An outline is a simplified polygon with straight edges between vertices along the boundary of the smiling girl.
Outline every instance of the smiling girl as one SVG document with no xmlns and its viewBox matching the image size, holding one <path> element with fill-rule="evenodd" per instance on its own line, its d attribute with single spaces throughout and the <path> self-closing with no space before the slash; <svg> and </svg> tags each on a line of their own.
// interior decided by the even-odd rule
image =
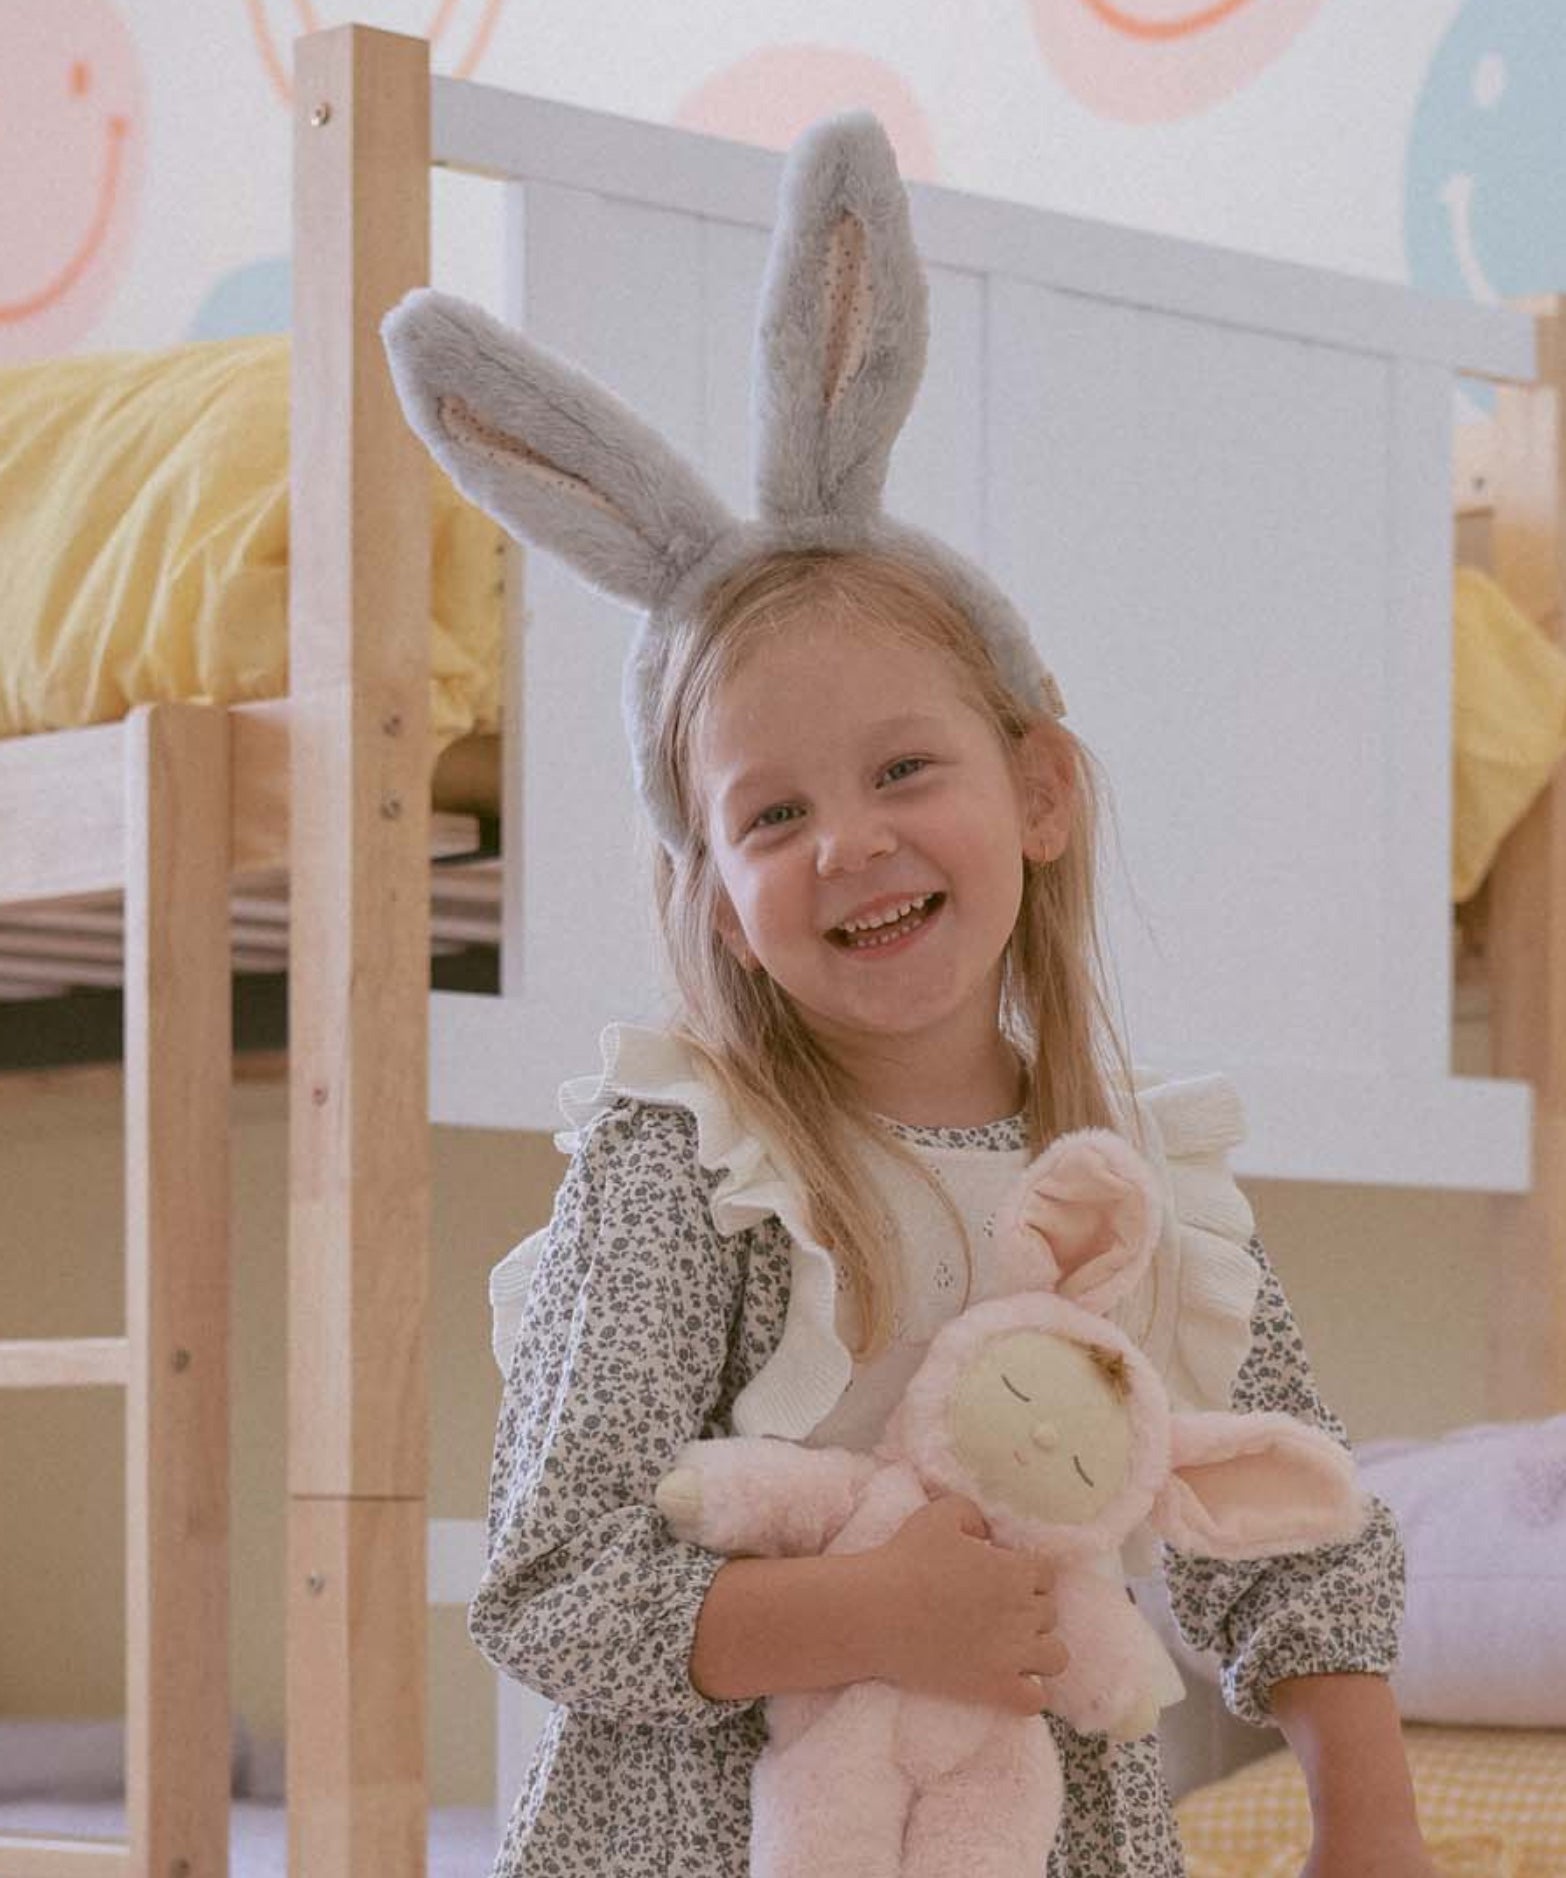
<svg viewBox="0 0 1566 1878">
<path fill-rule="evenodd" d="M 1235 1098 L 1218 1077 L 1158 1086 L 1134 1078 L 1108 1013 L 1096 937 L 1094 769 L 1018 616 L 979 571 L 878 508 L 887 455 L 923 366 L 923 293 L 900 184 L 877 126 L 861 117 L 820 127 L 792 157 L 762 324 L 761 524 L 735 524 L 684 463 L 592 382 L 475 311 L 421 294 L 387 324 L 397 386 L 419 431 L 471 496 L 649 614 L 629 669 L 625 704 L 638 785 L 659 838 L 654 893 L 679 1005 L 667 1030 L 610 1027 L 601 1076 L 563 1092 L 574 1148 L 549 1227 L 521 1255 L 532 1276 L 508 1357 L 491 1488 L 489 1565 L 471 1608 L 472 1635 L 492 1661 L 557 1703 L 516 1808 L 496 1871 L 562 1878 L 740 1878 L 750 1870 L 750 1775 L 766 1738 L 763 1697 L 872 1679 L 1003 1707 L 1055 1732 L 1067 1795 L 1049 1878 L 1176 1878 L 1183 1868 L 1154 1733 L 1127 1742 L 1080 1734 L 1050 1712 L 1049 1683 L 1066 1665 L 1044 1560 L 994 1545 L 970 1500 L 937 1498 L 873 1550 L 844 1556 L 728 1559 L 675 1538 L 655 1504 L 656 1486 L 686 1442 L 738 1433 L 869 1450 L 933 1338 L 983 1277 L 992 1217 L 1018 1171 L 1058 1134 L 1091 1126 L 1121 1130 L 1166 1172 L 1168 1213 L 1150 1276 L 1116 1313 L 1185 1407 L 1284 1410 L 1331 1431 L 1283 1297 L 1222 1157 L 1238 1135 Z M 1281 1721 L 1313 1780 L 1319 1878 L 1427 1878 L 1387 1684 L 1401 1607 L 1401 1551 L 1380 1508 L 1356 1542 L 1257 1564 L 1165 1559 L 1176 1614 L 1192 1644 L 1221 1651 L 1230 1706 L 1252 1722 Z"/>
</svg>

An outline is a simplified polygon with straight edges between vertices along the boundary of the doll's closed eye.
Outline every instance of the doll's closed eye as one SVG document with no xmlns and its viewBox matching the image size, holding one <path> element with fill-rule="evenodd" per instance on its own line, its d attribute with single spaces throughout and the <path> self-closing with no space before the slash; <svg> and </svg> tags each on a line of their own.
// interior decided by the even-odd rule
<svg viewBox="0 0 1566 1878">
<path fill-rule="evenodd" d="M 1032 1399 L 1017 1389 L 1003 1373 L 1001 1379 L 1010 1392 L 1020 1400 L 1031 1403 Z"/>
</svg>

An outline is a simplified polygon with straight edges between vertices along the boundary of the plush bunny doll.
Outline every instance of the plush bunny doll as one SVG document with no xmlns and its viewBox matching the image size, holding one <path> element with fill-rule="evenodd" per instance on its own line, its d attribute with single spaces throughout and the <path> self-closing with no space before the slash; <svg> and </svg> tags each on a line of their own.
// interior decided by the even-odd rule
<svg viewBox="0 0 1566 1878">
<path fill-rule="evenodd" d="M 756 1437 L 688 1443 L 657 1488 L 657 1504 L 677 1536 L 721 1553 L 776 1556 L 858 1552 L 883 1544 L 921 1506 L 944 1493 L 967 1495 L 983 1510 L 991 1542 L 1044 1555 L 1056 1563 L 1057 1630 L 1071 1653 L 1066 1671 L 1044 1683 L 1050 1706 L 1079 1730 L 1131 1738 L 1154 1726 L 1167 1657 L 1124 1591 L 1117 1550 L 1143 1521 L 1179 1549 L 1219 1558 L 1255 1558 L 1354 1537 L 1367 1512 L 1349 1456 L 1326 1436 L 1282 1414 L 1174 1413 L 1156 1371 L 1105 1314 L 1139 1282 L 1156 1245 L 1160 1209 L 1150 1169 L 1117 1134 L 1090 1129 L 1062 1137 L 1024 1171 L 997 1216 L 985 1294 L 940 1330 L 871 1455 Z M 1062 1808 L 1061 1778 L 1050 1732 L 1037 1718 L 870 1682 L 768 1699 L 769 1741 L 754 1770 L 751 1872 L 758 1878 L 978 1878 L 1041 1871 Z"/>
</svg>

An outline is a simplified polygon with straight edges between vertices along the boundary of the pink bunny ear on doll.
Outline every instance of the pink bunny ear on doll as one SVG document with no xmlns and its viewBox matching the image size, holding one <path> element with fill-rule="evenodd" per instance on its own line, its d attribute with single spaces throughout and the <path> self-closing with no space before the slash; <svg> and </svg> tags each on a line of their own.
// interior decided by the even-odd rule
<svg viewBox="0 0 1566 1878">
<path fill-rule="evenodd" d="M 1152 1509 L 1150 1524 L 1177 1549 L 1213 1558 L 1259 1558 L 1354 1539 L 1364 1526 L 1370 1510 L 1349 1453 L 1323 1433 L 1283 1414 L 1193 1413 L 1171 1417 L 1171 1472 Z"/>
<path fill-rule="evenodd" d="M 1021 1174 L 997 1213 L 984 1295 L 996 1297 L 1027 1290 L 1049 1290 L 1085 1309 L 1102 1315 L 1133 1289 L 1150 1262 L 1161 1231 L 1163 1202 L 1153 1170 L 1118 1134 L 1104 1129 L 1085 1129 L 1061 1136 Z"/>
</svg>

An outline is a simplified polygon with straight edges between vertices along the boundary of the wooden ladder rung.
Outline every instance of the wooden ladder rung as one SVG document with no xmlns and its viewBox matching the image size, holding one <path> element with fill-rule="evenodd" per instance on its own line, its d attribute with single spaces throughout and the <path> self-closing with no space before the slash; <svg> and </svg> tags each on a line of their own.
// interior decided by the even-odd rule
<svg viewBox="0 0 1566 1878">
<path fill-rule="evenodd" d="M 29 1838 L 0 1835 L 0 1878 L 104 1878 L 129 1870 L 130 1854 L 127 1842 L 63 1838 Z"/>
<path fill-rule="evenodd" d="M 126 1338 L 108 1338 L 0 1341 L 0 1388 L 127 1386 L 129 1370 L 129 1346 Z M 0 1878 L 10 1878 L 9 1868 L 0 1863 Z"/>
</svg>

